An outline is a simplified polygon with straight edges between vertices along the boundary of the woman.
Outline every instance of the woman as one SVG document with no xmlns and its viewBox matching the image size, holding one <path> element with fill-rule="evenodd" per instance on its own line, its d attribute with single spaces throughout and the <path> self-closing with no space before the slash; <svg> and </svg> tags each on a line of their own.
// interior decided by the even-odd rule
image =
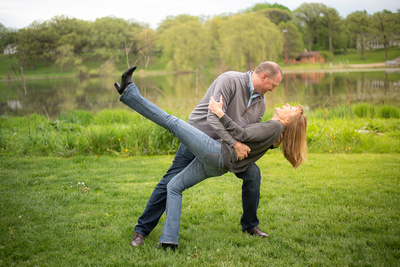
<svg viewBox="0 0 400 267">
<path fill-rule="evenodd" d="M 182 191 L 210 177 L 219 176 L 229 171 L 238 172 L 245 170 L 248 166 L 263 156 L 268 149 L 278 140 L 283 132 L 282 150 L 285 156 L 295 169 L 306 159 L 306 130 L 307 122 L 301 106 L 292 107 L 288 104 L 282 108 L 276 108 L 272 119 L 266 122 L 247 125 L 246 128 L 242 128 L 230 119 L 222 110 L 222 97 L 219 103 L 210 98 L 209 109 L 217 115 L 226 129 L 235 139 L 244 143 L 249 146 L 251 150 L 247 158 L 237 162 L 237 157 L 234 149 L 220 140 L 215 140 L 182 120 L 165 112 L 141 96 L 138 89 L 134 83 L 131 75 L 135 68 L 135 66 L 125 72 L 122 76 L 121 86 L 115 82 L 115 86 L 121 95 L 121 101 L 145 117 L 168 130 L 180 140 L 196 157 L 189 165 L 168 183 L 167 203 L 166 210 L 167 216 L 164 223 L 159 243 L 164 247 L 176 248 L 178 244 L 180 219 L 182 204 Z"/>
</svg>

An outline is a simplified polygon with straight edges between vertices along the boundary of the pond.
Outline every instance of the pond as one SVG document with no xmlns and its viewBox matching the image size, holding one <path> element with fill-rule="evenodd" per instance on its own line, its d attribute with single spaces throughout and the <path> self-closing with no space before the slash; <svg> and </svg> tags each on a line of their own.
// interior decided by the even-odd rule
<svg viewBox="0 0 400 267">
<path fill-rule="evenodd" d="M 312 72 L 294 73 L 284 73 L 284 77 L 280 85 L 274 91 L 266 94 L 268 110 L 286 103 L 300 104 L 311 110 L 318 108 L 329 108 L 341 105 L 355 104 L 361 102 L 377 105 L 385 104 L 400 107 L 399 95 L 400 91 L 400 69 L 389 69 L 373 71 Z M 27 102 L 30 112 L 47 115 L 51 118 L 57 118 L 61 113 L 75 110 L 84 110 L 96 113 L 105 109 L 129 109 L 118 100 L 118 95 L 113 85 L 115 81 L 120 81 L 120 77 L 101 77 L 82 80 L 78 78 L 46 79 L 27 80 L 26 85 L 28 93 Z M 180 116 L 187 116 L 201 99 L 209 86 L 218 75 L 212 74 L 172 74 L 153 76 L 145 75 L 144 70 L 134 74 L 134 80 L 144 96 L 157 105 L 166 110 Z M 18 81 L 0 81 L 0 115 L 21 116 L 26 114 L 26 106 L 22 87 Z"/>
</svg>

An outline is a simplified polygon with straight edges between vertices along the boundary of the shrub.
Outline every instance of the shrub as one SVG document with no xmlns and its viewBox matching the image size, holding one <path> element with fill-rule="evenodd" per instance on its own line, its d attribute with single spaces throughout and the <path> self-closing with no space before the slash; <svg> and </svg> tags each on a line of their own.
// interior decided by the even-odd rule
<svg viewBox="0 0 400 267">
<path fill-rule="evenodd" d="M 139 118 L 139 115 L 135 114 L 136 113 L 126 110 L 103 110 L 96 115 L 94 119 L 94 123 L 100 125 L 107 125 L 115 123 L 120 124 L 127 124 Z"/>
<path fill-rule="evenodd" d="M 362 103 L 358 104 L 354 107 L 354 112 L 357 117 L 364 118 L 373 118 L 374 116 L 374 106 L 370 104 Z"/>
<path fill-rule="evenodd" d="M 350 118 L 351 116 L 351 112 L 350 107 L 346 105 L 347 106 L 340 106 L 332 108 L 330 112 L 330 117 L 331 119 L 336 118 Z"/>
<path fill-rule="evenodd" d="M 334 59 L 335 58 L 333 54 L 328 51 L 321 51 L 320 54 L 325 60 L 325 61 L 330 62 L 332 62 Z"/>
<path fill-rule="evenodd" d="M 387 118 L 385 119 L 392 118 L 400 118 L 400 113 L 398 108 L 396 107 L 384 105 L 378 109 L 378 117 L 383 118 Z"/>
<path fill-rule="evenodd" d="M 350 118 L 351 116 L 350 108 L 347 106 L 337 106 L 339 107 L 334 107 L 330 109 L 327 108 L 324 110 L 320 108 L 316 109 L 311 112 L 306 112 L 305 116 L 309 119 L 324 119 L 345 118 Z"/>
<path fill-rule="evenodd" d="M 105 110 L 95 115 L 82 111 L 76 111 L 60 115 L 59 119 L 48 121 L 46 117 L 34 114 L 30 117 L 31 125 L 31 133 L 29 133 L 27 117 L 17 117 L 13 118 L 1 117 L 0 124 L 0 155 L 39 155 L 43 156 L 58 155 L 64 156 L 97 155 L 118 155 L 126 156 L 174 154 L 179 146 L 179 140 L 166 130 L 146 119 L 137 113 L 125 110 Z M 398 109 L 390 107 L 375 108 L 382 118 L 366 118 L 372 108 L 367 105 L 359 105 L 354 108 L 357 115 L 350 119 L 350 110 L 348 106 L 339 107 L 331 109 L 320 110 L 307 112 L 308 122 L 307 139 L 310 153 L 400 153 L 400 122 L 398 118 Z"/>
<path fill-rule="evenodd" d="M 69 122 L 70 123 L 81 124 L 82 126 L 86 126 L 90 124 L 92 121 L 94 117 L 91 113 L 87 111 L 77 110 L 75 111 L 73 111 L 65 113 L 61 113 L 59 119 L 61 121 Z"/>
</svg>

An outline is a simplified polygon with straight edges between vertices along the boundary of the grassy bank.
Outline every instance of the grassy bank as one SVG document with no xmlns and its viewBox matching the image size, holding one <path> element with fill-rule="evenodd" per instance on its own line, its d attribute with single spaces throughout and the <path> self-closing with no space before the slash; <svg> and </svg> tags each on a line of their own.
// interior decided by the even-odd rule
<svg viewBox="0 0 400 267">
<path fill-rule="evenodd" d="M 106 265 L 145 266 L 292 266 L 397 266 L 400 259 L 400 194 L 400 159 L 397 154 L 311 154 L 308 161 L 297 170 L 293 170 L 281 155 L 269 154 L 258 162 L 263 174 L 259 212 L 260 227 L 271 235 L 268 239 L 261 239 L 242 234 L 240 226 L 241 206 L 241 181 L 231 174 L 210 179 L 184 192 L 184 198 L 179 249 L 175 253 L 155 249 L 161 231 L 162 221 L 146 239 L 143 247 L 136 249 L 128 246 L 138 217 L 143 210 L 152 190 L 172 161 L 173 156 L 133 157 L 75 157 L 70 159 L 55 157 L 3 157 L 0 161 L 0 266 L 29 266 L 33 265 L 50 266 Z"/>
<path fill-rule="evenodd" d="M 285 72 L 298 71 L 320 71 L 322 68 L 324 71 L 354 68 L 354 66 L 350 67 L 350 65 L 359 64 L 366 64 L 381 63 L 385 62 L 385 54 L 383 49 L 366 50 L 364 53 L 364 58 L 362 61 L 360 52 L 354 49 L 350 49 L 339 54 L 335 55 L 332 61 L 328 61 L 324 64 L 316 63 L 311 63 L 291 64 L 285 65 L 282 58 L 277 61 Z M 55 78 L 79 76 L 77 70 L 72 66 L 68 71 L 58 66 L 53 62 L 48 63 L 43 61 L 38 64 L 34 69 L 28 68 L 24 69 L 24 75 L 26 79 L 49 78 Z M 126 66 L 126 62 L 121 62 L 113 66 L 106 67 L 106 73 L 102 73 L 100 64 L 97 60 L 93 60 L 91 56 L 88 56 L 83 63 L 89 74 L 94 76 L 111 75 L 119 76 L 121 72 L 125 70 Z M 15 75 L 12 67 L 16 59 L 16 55 L 0 55 L 0 80 L 14 79 Z M 149 65 L 147 69 L 147 75 L 157 74 L 165 72 L 166 66 L 161 64 L 159 60 L 153 59 L 154 63 Z M 400 56 L 400 48 L 393 47 L 388 49 L 388 60 L 392 60 Z M 212 62 L 209 63 L 204 71 L 208 71 L 215 72 L 215 64 Z M 219 69 L 216 73 L 220 73 Z M 19 72 L 19 68 L 16 70 Z"/>
<path fill-rule="evenodd" d="M 112 155 L 119 156 L 158 155 L 174 154 L 178 148 L 179 142 L 174 136 L 164 129 L 145 119 L 136 113 L 124 110 L 104 110 L 96 114 L 83 111 L 76 111 L 61 114 L 59 118 L 52 120 L 47 120 L 44 116 L 32 114 L 28 123 L 28 117 L 0 117 L 0 155 L 7 156 L 11 155 L 52 156 L 88 156 Z M 307 138 L 310 153 L 400 153 L 400 113 L 398 108 L 388 106 L 376 107 L 366 104 L 355 105 L 351 110 L 347 107 L 340 107 L 329 110 L 318 110 L 308 113 L 308 125 Z M 268 111 L 264 118 L 269 118 L 273 115 Z"/>
</svg>

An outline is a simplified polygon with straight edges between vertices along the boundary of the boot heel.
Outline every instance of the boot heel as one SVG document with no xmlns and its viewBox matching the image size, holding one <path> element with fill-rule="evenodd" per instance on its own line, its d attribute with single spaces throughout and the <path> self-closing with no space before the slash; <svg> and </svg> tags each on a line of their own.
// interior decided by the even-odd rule
<svg viewBox="0 0 400 267">
<path fill-rule="evenodd" d="M 120 84 L 117 82 L 115 82 L 114 85 L 117 90 L 118 92 L 120 88 Z"/>
</svg>

